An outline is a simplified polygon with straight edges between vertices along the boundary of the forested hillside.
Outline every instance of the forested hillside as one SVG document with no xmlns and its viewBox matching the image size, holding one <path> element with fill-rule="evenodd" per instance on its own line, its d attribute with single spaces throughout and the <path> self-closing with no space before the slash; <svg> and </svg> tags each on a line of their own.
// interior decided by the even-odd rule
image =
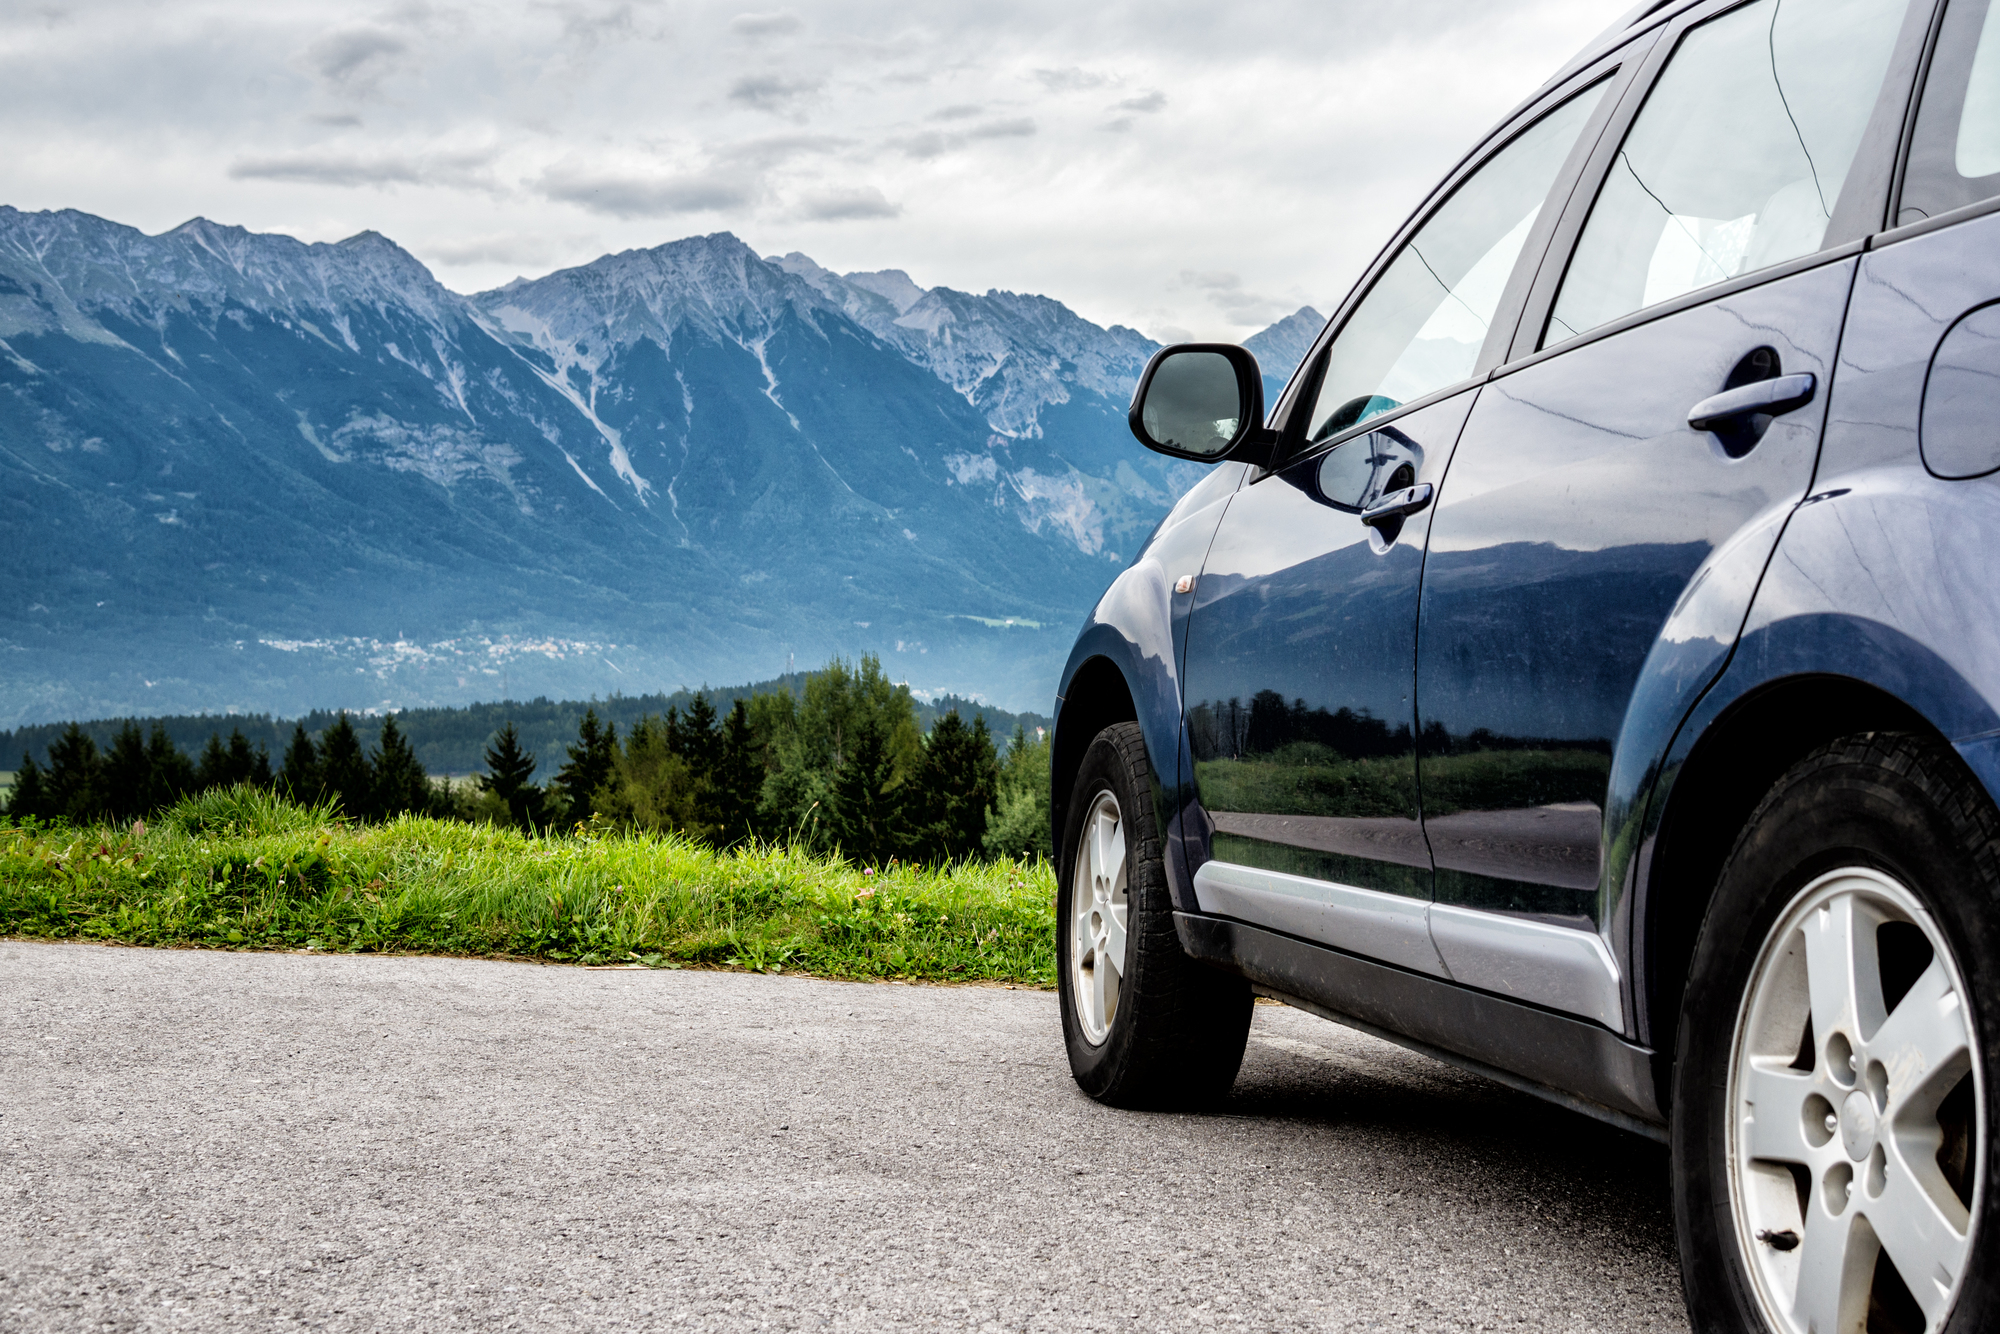
<svg viewBox="0 0 2000 1334">
<path fill-rule="evenodd" d="M 514 723 L 523 748 L 537 757 L 534 780 L 547 780 L 562 762 L 562 747 L 575 739 L 586 708 L 627 733 L 642 717 L 689 708 L 697 692 L 685 689 L 668 694 L 616 695 L 592 701 L 535 699 L 391 711 L 418 760 L 433 775 L 470 775 L 484 768 L 483 750 L 506 722 Z M 226 741 L 239 730 L 253 749 L 261 746 L 276 764 L 297 725 L 317 740 L 335 723 L 338 711 L 321 709 L 291 717 L 200 714 L 79 720 L 82 732 L 107 751 L 122 728 L 133 723 L 145 735 L 160 725 L 174 746 L 197 755 L 213 734 Z M 930 698 L 912 697 L 917 726 L 926 735 L 940 716 L 955 709 L 967 724 L 982 718 L 993 735 L 1004 739 L 1023 726 L 1031 737 L 1050 725 L 1048 717 L 1034 712 L 1016 713 L 949 694 Z M 46 765 L 49 748 L 69 724 L 67 720 L 0 731 L 0 771 L 13 771 L 26 753 Z M 801 696 L 812 673 L 798 672 L 744 685 L 702 689 L 713 706 L 724 715 L 736 700 L 774 692 Z M 385 715 L 352 714 L 351 724 L 364 750 L 377 745 Z"/>
</svg>

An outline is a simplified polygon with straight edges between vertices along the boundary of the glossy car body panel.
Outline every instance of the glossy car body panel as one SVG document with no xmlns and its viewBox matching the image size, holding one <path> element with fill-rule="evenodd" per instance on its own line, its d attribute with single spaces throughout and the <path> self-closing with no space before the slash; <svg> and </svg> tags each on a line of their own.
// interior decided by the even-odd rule
<svg viewBox="0 0 2000 1334">
<path fill-rule="evenodd" d="M 1543 352 L 1543 321 L 1599 178 L 1679 34 L 1726 6 L 1672 3 L 1631 30 L 1624 49 L 1571 65 L 1562 96 L 1619 62 L 1621 83 L 1559 215 L 1546 209 L 1502 307 L 1520 314 L 1487 376 L 1374 422 L 1422 445 L 1426 480 L 1440 450 L 1405 424 L 1438 406 L 1473 400 L 1427 512 L 1408 727 L 1419 743 L 1420 843 L 1402 809 L 1367 817 L 1264 807 L 1263 841 L 1298 853 L 1344 853 L 1333 833 L 1374 836 L 1374 861 L 1422 872 L 1420 849 L 1437 852 L 1437 901 L 1344 877 L 1217 856 L 1249 830 L 1204 812 L 1219 729 L 1193 740 L 1176 710 L 1221 698 L 1243 704 L 1233 737 L 1249 741 L 1259 670 L 1290 716 L 1316 713 L 1335 679 L 1314 617 L 1287 627 L 1249 589 L 1345 551 L 1322 533 L 1256 564 L 1218 541 L 1217 580 L 1184 602 L 1135 579 L 1126 592 L 1164 599 L 1151 613 L 1099 607 L 1064 684 L 1115 658 L 1153 672 L 1162 658 L 1137 646 L 1182 635 L 1172 691 L 1130 683 L 1164 774 L 1163 801 L 1182 840 L 1170 862 L 1184 947 L 1286 999 L 1623 1124 L 1661 1123 L 1682 982 L 1716 873 L 1763 791 L 1813 746 L 1860 729 L 1915 730 L 1949 742 L 1991 793 L 2000 793 L 2000 474 L 1981 465 L 2000 448 L 2000 301 L 2000 199 L 1882 234 L 1913 115 L 1911 91 L 1938 9 L 1914 2 L 1821 252 L 1666 301 Z M 1816 396 L 1737 458 L 1685 425 L 1685 410 L 1721 389 L 1737 357 L 1754 344 L 1776 348 L 1785 372 L 1812 371 Z M 1442 757 L 1482 726 L 1493 739 L 1562 741 L 1596 786 L 1547 796 L 1551 775 L 1500 774 L 1507 800 L 1451 801 L 1429 747 L 1443 734 Z M 1274 484 L 1291 488 L 1266 526 L 1299 528 L 1314 499 L 1281 472 L 1243 485 L 1230 506 Z M 1242 648 L 1234 666 L 1195 659 L 1211 598 L 1219 637 Z M 1313 674 L 1318 697 L 1279 681 L 1290 633 Z M 1336 616 L 1352 582 L 1300 580 Z M 1320 339 L 1322 349 L 1385 261 L 1377 261 Z M 1461 163 L 1441 193 L 1469 172 L 1518 118 Z M 1278 428 L 1306 387 L 1294 379 L 1272 420 Z M 1226 534 L 1233 512 L 1200 516 L 1212 536 Z M 1375 831 L 1317 821 L 1381 819 Z M 1356 677 L 1355 698 L 1391 693 Z M 1183 535 L 1170 564 L 1200 544 Z"/>
<path fill-rule="evenodd" d="M 1429 900 L 1431 863 L 1418 821 L 1411 679 L 1427 510 L 1380 530 L 1361 523 L 1361 511 L 1386 491 L 1440 480 L 1473 396 L 1468 392 L 1397 418 L 1394 423 L 1305 456 L 1241 488 L 1216 531 L 1195 594 L 1189 621 L 1185 702 L 1197 799 L 1208 820 L 1186 845 L 1192 872 L 1210 858 L 1346 886 Z"/>
<path fill-rule="evenodd" d="M 1786 513 L 1807 493 L 1824 402 L 1776 417 L 1742 458 L 1687 423 L 1689 408 L 1721 387 L 1739 361 L 1759 345 L 1775 349 L 1784 372 L 1829 376 L 1855 260 L 1781 277 L 1575 347 L 1489 384 L 1467 424 L 1441 494 L 1426 561 L 1417 677 L 1426 831 L 1437 863 L 1439 903 L 1526 916 L 1600 935 L 1613 958 L 1624 952 L 1615 904 L 1621 883 L 1613 853 L 1682 717 L 1723 666 Z M 1533 970 L 1494 965 L 1439 941 L 1453 974 L 1519 977 L 1529 989 L 1508 993 L 1563 1008 Z"/>
</svg>

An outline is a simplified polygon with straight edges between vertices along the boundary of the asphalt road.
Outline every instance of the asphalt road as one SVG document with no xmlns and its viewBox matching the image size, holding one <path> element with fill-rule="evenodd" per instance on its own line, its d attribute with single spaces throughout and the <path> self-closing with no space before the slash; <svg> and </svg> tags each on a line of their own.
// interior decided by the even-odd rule
<svg viewBox="0 0 2000 1334">
<path fill-rule="evenodd" d="M 1093 1105 L 1069 1081 L 1051 993 L 861 984 L 723 973 L 608 971 L 471 961 L 158 951 L 0 941 L 0 1330 L 251 1329 L 754 1329 L 1683 1330 L 1662 1149 L 1296 1011 L 1260 1004 L 1245 1070 L 1224 1113 L 1199 1116 L 1124 1113 Z"/>
</svg>

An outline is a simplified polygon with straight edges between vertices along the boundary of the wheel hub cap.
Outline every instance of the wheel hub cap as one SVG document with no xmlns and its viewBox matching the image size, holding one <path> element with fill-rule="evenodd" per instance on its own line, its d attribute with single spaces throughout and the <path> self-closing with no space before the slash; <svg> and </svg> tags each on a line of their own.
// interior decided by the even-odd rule
<svg viewBox="0 0 2000 1334">
<path fill-rule="evenodd" d="M 1828 873 L 1807 886 L 1783 912 L 1761 950 L 1737 1018 L 1728 1074 L 1730 1195 L 1737 1237 L 1765 1323 L 1783 1334 L 1839 1334 L 1866 1329 L 1932 1334 L 1945 1324 L 1970 1257 L 1972 1220 L 1983 1185 L 1986 1131 L 1975 1038 L 1964 983 L 1942 934 L 1917 896 L 1881 872 L 1857 867 Z"/>
<path fill-rule="evenodd" d="M 1873 1104 L 1868 1095 L 1857 1090 L 1843 1102 L 1839 1116 L 1841 1135 L 1848 1157 L 1856 1163 L 1866 1159 L 1875 1146 L 1876 1132 L 1876 1116 Z"/>
<path fill-rule="evenodd" d="M 1094 799 L 1084 825 L 1071 880 L 1074 919 L 1071 927 L 1069 984 L 1078 1022 L 1086 1041 L 1096 1046 L 1106 1041 L 1119 1002 L 1126 959 L 1126 932 L 1129 908 L 1127 848 L 1122 815 L 1115 795 L 1105 790 Z"/>
</svg>

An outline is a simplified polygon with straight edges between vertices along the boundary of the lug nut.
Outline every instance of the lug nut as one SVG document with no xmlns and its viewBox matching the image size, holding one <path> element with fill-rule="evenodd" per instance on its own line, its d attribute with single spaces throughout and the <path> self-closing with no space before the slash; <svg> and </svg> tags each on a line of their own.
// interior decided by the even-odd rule
<svg viewBox="0 0 2000 1334">
<path fill-rule="evenodd" d="M 1825 1127 L 1829 1134 L 1834 1133 L 1837 1129 L 1837 1118 L 1836 1114 L 1830 1113 L 1825 1118 Z"/>
</svg>

